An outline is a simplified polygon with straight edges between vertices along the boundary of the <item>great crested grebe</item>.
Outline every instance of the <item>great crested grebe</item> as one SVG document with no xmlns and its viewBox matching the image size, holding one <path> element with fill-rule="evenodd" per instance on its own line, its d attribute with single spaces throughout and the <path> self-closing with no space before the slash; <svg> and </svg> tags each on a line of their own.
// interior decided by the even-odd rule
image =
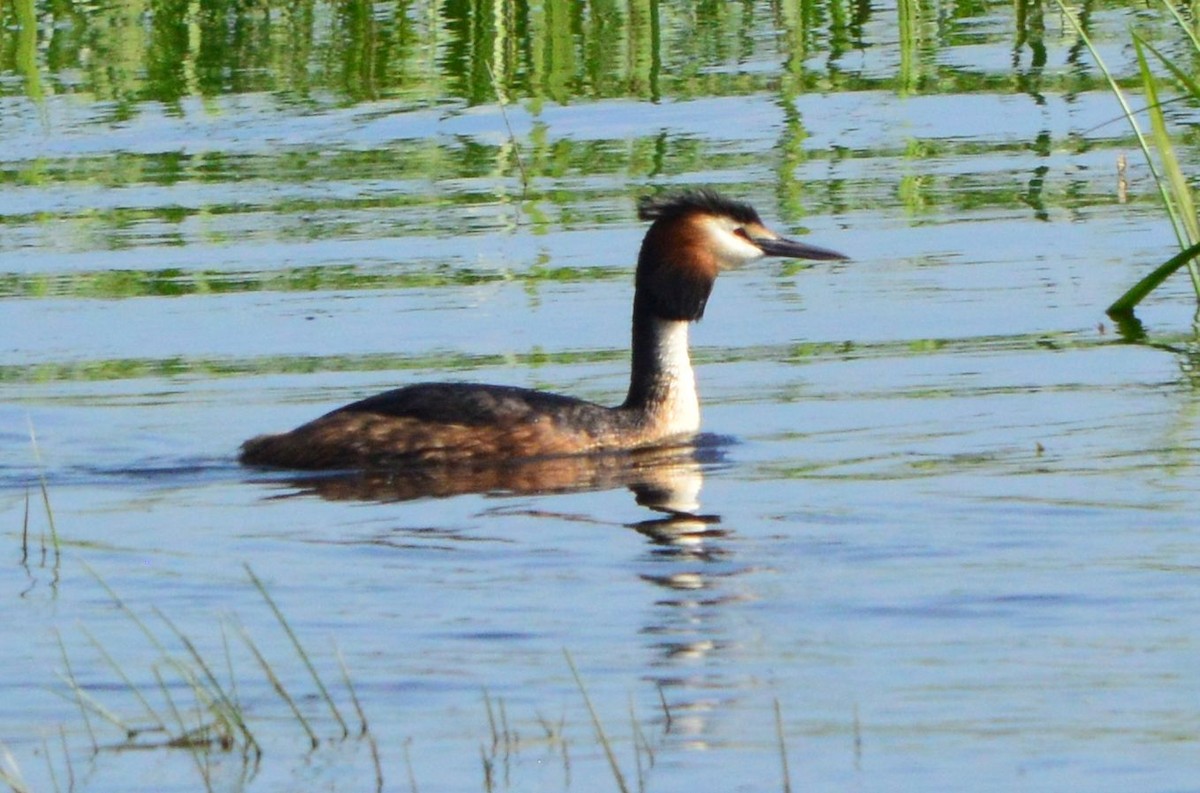
<svg viewBox="0 0 1200 793">
<path fill-rule="evenodd" d="M 718 272 L 769 256 L 816 260 L 844 260 L 840 253 L 780 237 L 766 228 L 753 207 L 703 188 L 639 201 L 639 218 L 652 222 L 638 256 L 633 304 L 631 380 L 626 400 L 616 408 L 526 388 L 460 383 L 428 383 L 405 386 L 346 405 L 289 432 L 255 437 L 242 445 L 240 460 L 249 465 L 311 470 L 369 468 L 510 460 L 639 449 L 682 442 L 700 430 L 699 404 L 688 349 L 688 324 L 701 318 Z"/>
</svg>

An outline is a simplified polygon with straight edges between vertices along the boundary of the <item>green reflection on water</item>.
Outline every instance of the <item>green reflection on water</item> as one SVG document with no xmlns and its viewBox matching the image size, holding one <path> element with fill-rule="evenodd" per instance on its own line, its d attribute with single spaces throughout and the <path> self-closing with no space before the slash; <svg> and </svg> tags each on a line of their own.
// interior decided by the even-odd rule
<svg viewBox="0 0 1200 793">
<path fill-rule="evenodd" d="M 259 271 L 229 272 L 170 268 L 150 270 L 104 270 L 84 272 L 36 274 L 0 273 L 0 298 L 81 298 L 114 299 L 153 296 L 161 297 L 252 292 L 302 292 L 428 288 L 466 286 L 504 281 L 522 282 L 531 288 L 540 282 L 586 282 L 606 280 L 632 280 L 632 273 L 629 269 L 604 267 L 556 267 L 536 266 L 521 272 L 486 270 L 445 265 L 427 269 L 408 269 L 399 272 L 375 270 L 354 265 L 330 265 L 317 267 L 297 267 L 267 272 Z"/>
<path fill-rule="evenodd" d="M 111 103 L 113 119 L 127 118 L 136 102 L 153 100 L 175 109 L 184 97 L 270 91 L 295 102 L 400 99 L 419 105 L 546 99 L 562 104 L 578 98 L 622 97 L 653 100 L 774 90 L 782 64 L 793 90 L 891 88 L 902 93 L 1016 89 L 1032 93 L 1048 89 L 1041 72 L 1046 60 L 1041 4 L 1020 1 L 1013 15 L 1009 3 L 959 3 L 947 8 L 925 0 L 903 0 L 895 8 L 852 0 L 788 0 L 776 3 L 613 1 L 428 0 L 421 2 L 242 0 L 130 0 L 93 4 L 17 0 L 0 6 L 0 29 L 16 34 L 0 37 L 0 71 L 21 75 L 21 81 L 0 81 L 0 95 L 24 95 L 39 102 L 46 94 L 78 93 Z M 949 48 L 986 39 L 1011 41 L 1014 71 L 946 66 L 937 57 Z M 866 34 L 871 24 L 899 30 L 899 61 L 872 73 L 844 56 L 873 47 Z M 1106 10 L 1125 8 L 1117 1 L 1090 6 L 1089 24 Z M 1030 54 L 1027 68 L 1019 65 L 1026 48 Z"/>
<path fill-rule="evenodd" d="M 388 354 L 322 355 L 266 355 L 247 358 L 218 358 L 175 356 L 160 358 L 119 358 L 82 361 L 56 361 L 0 366 L 0 383 L 36 383 L 82 381 L 104 381 L 158 377 L 194 376 L 210 377 L 350 371 L 355 372 L 401 370 L 469 371 L 495 366 L 533 368 L 546 365 L 590 364 L 627 361 L 629 353 L 624 347 L 557 351 L 551 352 L 537 347 L 524 351 L 499 354 L 479 354 L 444 351 L 416 355 Z M 801 365 L 831 360 L 842 361 L 948 355 L 977 356 L 984 353 L 1038 351 L 1052 344 L 1056 350 L 1088 348 L 1120 343 L 1069 332 L 866 342 L 790 342 L 773 345 L 733 347 L 708 347 L 692 351 L 697 365 L 753 363 L 769 360 Z M 947 395 L 950 391 L 910 390 L 903 395 L 913 399 Z M 1019 384 L 1011 389 L 1018 392 L 1028 388 Z"/>
</svg>

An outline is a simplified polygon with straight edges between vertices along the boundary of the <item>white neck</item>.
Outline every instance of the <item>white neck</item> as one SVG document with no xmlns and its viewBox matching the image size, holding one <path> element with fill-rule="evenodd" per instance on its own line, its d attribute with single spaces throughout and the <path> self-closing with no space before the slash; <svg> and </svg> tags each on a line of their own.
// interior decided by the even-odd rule
<svg viewBox="0 0 1200 793">
<path fill-rule="evenodd" d="M 690 361 L 688 338 L 689 322 L 647 317 L 635 331 L 632 382 L 627 407 L 644 410 L 653 423 L 657 434 L 664 436 L 691 434 L 697 432 L 700 426 L 700 410 L 694 375 Z"/>
<path fill-rule="evenodd" d="M 667 422 L 670 434 L 693 433 L 700 428 L 700 411 L 694 373 L 690 362 L 689 343 L 689 322 L 665 320 L 655 320 L 659 341 L 657 352 L 661 373 L 669 385 L 667 400 Z"/>
</svg>

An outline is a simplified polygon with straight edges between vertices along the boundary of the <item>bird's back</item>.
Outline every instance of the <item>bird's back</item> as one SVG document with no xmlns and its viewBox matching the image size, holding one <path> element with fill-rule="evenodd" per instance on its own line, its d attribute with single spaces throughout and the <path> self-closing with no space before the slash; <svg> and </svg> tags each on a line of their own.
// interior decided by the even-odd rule
<svg viewBox="0 0 1200 793">
<path fill-rule="evenodd" d="M 248 464 L 307 469 L 378 467 L 411 464 L 438 464 L 486 458 L 498 460 L 583 453 L 637 445 L 637 433 L 625 412 L 575 398 L 516 387 L 452 383 L 424 383 L 388 391 L 340 408 L 288 433 L 258 436 L 243 444 L 240 460 Z"/>
</svg>

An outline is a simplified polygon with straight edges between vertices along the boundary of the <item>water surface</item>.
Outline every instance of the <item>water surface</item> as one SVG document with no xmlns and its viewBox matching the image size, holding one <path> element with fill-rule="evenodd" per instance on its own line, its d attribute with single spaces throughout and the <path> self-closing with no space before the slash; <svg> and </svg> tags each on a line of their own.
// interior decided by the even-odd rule
<svg viewBox="0 0 1200 793">
<path fill-rule="evenodd" d="M 1196 779 L 1197 498 L 1194 311 L 1184 278 L 1155 293 L 1140 313 L 1149 341 L 1131 344 L 1102 309 L 1173 248 L 1151 181 L 1102 81 L 1059 18 L 1032 5 L 550 4 L 264 5 L 253 9 L 118 5 L 72 10 L 23 2 L 5 8 L 0 51 L 0 515 L 8 636 L 0 652 L 0 739 L 31 790 L 369 789 L 618 790 L 567 651 L 630 790 L 784 790 L 781 733 L 792 789 L 1186 790 Z M 851 254 L 847 265 L 765 264 L 723 276 L 693 337 L 707 436 L 697 455 L 579 473 L 573 481 L 495 482 L 496 492 L 415 494 L 407 481 L 297 478 L 237 467 L 235 448 L 247 436 L 287 428 L 352 399 L 423 378 L 475 380 L 545 388 L 612 403 L 623 398 L 639 193 L 711 184 L 754 204 L 774 228 Z M 188 680 L 203 675 L 198 655 L 236 701 L 263 753 L 164 745 L 207 717 Z M 1131 76 L 1124 8 L 1093 6 L 1087 21 L 1111 68 Z M 288 620 L 350 729 L 343 731 L 246 568 L 250 567 Z M 262 672 L 242 628 L 298 703 L 319 746 Z M 657 509 L 667 492 L 703 520 L 671 520 Z M 370 729 L 366 738 L 338 664 L 341 656 Z M 1170 50 L 1169 27 L 1145 15 L 1139 21 Z M 1128 159 L 1129 193 L 1117 191 L 1120 156 Z M 81 709 L 71 681 L 98 705 Z"/>
</svg>

